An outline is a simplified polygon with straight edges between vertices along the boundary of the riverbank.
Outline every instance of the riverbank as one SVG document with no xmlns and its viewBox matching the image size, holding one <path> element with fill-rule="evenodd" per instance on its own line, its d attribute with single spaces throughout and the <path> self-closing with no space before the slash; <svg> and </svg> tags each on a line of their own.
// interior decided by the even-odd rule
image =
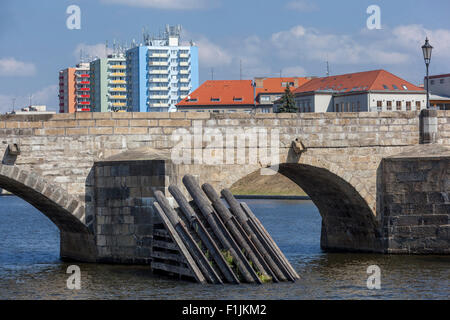
<svg viewBox="0 0 450 320">
<path fill-rule="evenodd" d="M 234 184 L 230 189 L 235 196 L 244 196 L 247 198 L 250 196 L 257 196 L 253 199 L 288 199 L 285 197 L 295 197 L 294 199 L 304 200 L 305 197 L 309 199 L 308 195 L 296 184 L 286 177 L 278 173 L 269 176 L 261 175 L 260 170 L 245 177 Z"/>
</svg>

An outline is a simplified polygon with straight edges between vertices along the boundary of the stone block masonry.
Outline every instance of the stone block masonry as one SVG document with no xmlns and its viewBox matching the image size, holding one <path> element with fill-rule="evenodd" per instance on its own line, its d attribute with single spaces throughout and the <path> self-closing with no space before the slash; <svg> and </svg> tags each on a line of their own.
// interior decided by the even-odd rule
<svg viewBox="0 0 450 320">
<path fill-rule="evenodd" d="M 382 199 L 382 222 L 385 247 L 388 253 L 429 254 L 450 254 L 450 152 L 436 145 L 427 147 L 421 146 L 407 153 L 384 159 L 382 165 L 383 179 L 382 177 L 383 186 L 381 194 Z M 424 154 L 420 157 L 416 154 Z"/>
<path fill-rule="evenodd" d="M 384 168 L 383 159 L 408 152 L 421 143 L 435 142 L 431 148 L 442 147 L 442 155 L 450 145 L 450 111 L 423 111 L 420 117 L 418 112 L 269 114 L 157 113 L 88 113 L 45 115 L 0 115 L 0 150 L 3 154 L 2 168 L 0 168 L 0 188 L 14 188 L 14 193 L 31 201 L 46 215 L 59 218 L 51 220 L 65 233 L 61 238 L 61 256 L 81 260 L 128 263 L 148 263 L 153 219 L 151 204 L 154 190 L 159 189 L 166 193 L 168 184 L 180 184 L 181 177 L 186 174 L 194 174 L 200 183 L 208 181 L 217 189 L 228 188 L 242 178 L 260 169 L 261 163 L 207 165 L 198 163 L 172 165 L 169 154 L 179 141 L 173 139 L 172 133 L 179 129 L 192 133 L 195 126 L 217 130 L 224 135 L 228 129 L 243 130 L 258 128 L 278 131 L 280 170 L 309 194 L 321 212 L 324 223 L 322 230 L 322 245 L 323 249 L 383 252 L 431 252 L 433 242 L 442 253 L 449 230 L 444 219 L 449 206 L 438 195 L 448 194 L 448 189 L 433 183 L 420 166 L 432 165 L 439 157 L 425 158 L 436 150 L 411 150 L 421 164 L 416 171 L 404 172 L 401 166 L 390 164 L 404 161 L 388 159 Z M 292 142 L 299 138 L 307 149 L 301 154 L 296 154 L 291 147 Z M 17 144 L 20 148 L 20 154 L 7 153 L 10 144 Z M 252 154 L 258 154 L 263 150 L 247 147 L 246 160 Z M 431 189 L 410 194 L 409 188 L 418 188 L 423 185 Z M 78 204 L 76 208 L 65 205 L 69 195 Z M 82 237 L 69 226 L 81 223 Z M 415 239 L 427 239 L 427 244 L 414 244 Z M 441 166 L 448 165 L 448 157 L 440 160 Z M 205 151 L 208 143 L 204 141 L 200 148 Z M 78 246 L 87 247 L 83 251 Z"/>
</svg>

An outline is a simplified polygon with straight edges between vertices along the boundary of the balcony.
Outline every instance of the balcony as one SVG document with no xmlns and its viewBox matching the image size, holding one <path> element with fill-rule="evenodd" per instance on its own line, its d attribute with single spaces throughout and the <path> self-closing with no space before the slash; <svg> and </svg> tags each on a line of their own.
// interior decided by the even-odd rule
<svg viewBox="0 0 450 320">
<path fill-rule="evenodd" d="M 152 70 L 148 73 L 153 74 L 168 74 L 168 70 Z"/>
<path fill-rule="evenodd" d="M 189 70 L 180 70 L 179 73 L 182 74 L 189 74 Z"/>
<path fill-rule="evenodd" d="M 76 90 L 81 91 L 90 91 L 90 88 L 79 88 Z"/>
<path fill-rule="evenodd" d="M 167 87 L 151 87 L 150 86 L 149 91 L 167 91 L 170 89 Z"/>
<path fill-rule="evenodd" d="M 189 58 L 189 54 L 184 53 L 180 53 L 179 56 L 181 58 Z"/>
<path fill-rule="evenodd" d="M 149 98 L 152 99 L 165 100 L 169 99 L 169 96 L 167 95 L 150 95 Z"/>
<path fill-rule="evenodd" d="M 121 70 L 126 69 L 126 65 L 113 65 L 109 66 L 109 68 L 114 70 L 121 69 Z"/>
<path fill-rule="evenodd" d="M 156 61 L 150 61 L 149 64 L 151 66 L 168 66 L 168 62 Z"/>
<path fill-rule="evenodd" d="M 169 104 L 167 103 L 156 103 L 152 104 L 149 104 L 150 107 L 169 107 Z"/>
<path fill-rule="evenodd" d="M 90 105 L 90 102 L 88 101 L 83 101 L 78 103 L 81 105 Z"/>
<path fill-rule="evenodd" d="M 112 84 L 126 84 L 126 81 L 124 80 L 110 80 L 109 83 Z"/>
<path fill-rule="evenodd" d="M 126 107 L 126 103 L 109 103 L 109 106 L 118 107 Z"/>
<path fill-rule="evenodd" d="M 88 94 L 81 94 L 76 96 L 78 97 L 76 98 L 80 98 L 81 100 L 81 98 L 88 99 L 90 98 L 90 95 Z"/>
<path fill-rule="evenodd" d="M 125 92 L 126 90 L 126 88 L 118 87 L 114 88 L 109 88 L 109 91 L 118 92 Z"/>
<path fill-rule="evenodd" d="M 77 84 L 84 84 L 89 85 L 90 83 L 90 81 L 82 80 L 84 81 L 77 81 Z"/>
<path fill-rule="evenodd" d="M 170 81 L 166 78 L 151 78 L 150 77 L 149 82 L 160 83 L 166 83 Z"/>
<path fill-rule="evenodd" d="M 179 66 L 186 67 L 190 66 L 189 65 L 189 63 L 187 62 L 181 62 L 180 61 Z"/>
<path fill-rule="evenodd" d="M 150 52 L 149 57 L 154 58 L 167 58 L 169 57 L 168 53 L 151 53 Z"/>
<path fill-rule="evenodd" d="M 189 79 L 187 78 L 181 78 L 178 80 L 182 83 L 189 83 Z"/>
<path fill-rule="evenodd" d="M 125 99 L 128 97 L 125 95 L 110 95 L 109 97 L 110 99 L 114 99 L 119 100 Z"/>
<path fill-rule="evenodd" d="M 114 72 L 116 73 L 111 73 L 110 76 L 115 77 L 125 77 L 126 75 L 126 73 L 120 72 Z"/>
<path fill-rule="evenodd" d="M 180 91 L 190 91 L 190 87 L 180 87 Z"/>
</svg>

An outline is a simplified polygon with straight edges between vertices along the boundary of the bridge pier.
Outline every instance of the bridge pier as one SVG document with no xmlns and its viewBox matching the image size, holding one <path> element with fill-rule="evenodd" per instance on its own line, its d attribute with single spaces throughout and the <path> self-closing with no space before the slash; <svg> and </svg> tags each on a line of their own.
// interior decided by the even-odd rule
<svg viewBox="0 0 450 320">
<path fill-rule="evenodd" d="M 438 145 L 423 145 L 415 147 L 404 153 L 384 159 L 382 163 L 381 214 L 385 253 L 406 254 L 450 254 L 450 151 Z"/>
</svg>

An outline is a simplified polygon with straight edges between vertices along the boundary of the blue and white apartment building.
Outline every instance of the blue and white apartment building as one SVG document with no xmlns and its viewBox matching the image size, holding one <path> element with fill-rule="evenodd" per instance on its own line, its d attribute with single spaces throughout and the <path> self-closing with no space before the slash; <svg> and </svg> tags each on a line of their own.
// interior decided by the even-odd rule
<svg viewBox="0 0 450 320">
<path fill-rule="evenodd" d="M 181 27 L 171 27 L 167 26 L 163 37 L 155 38 L 151 38 L 148 36 L 144 36 L 144 43 L 126 51 L 127 68 L 127 86 L 128 100 L 127 104 L 130 111 L 137 112 L 153 112 L 176 111 L 176 104 L 186 97 L 199 86 L 199 76 L 198 49 L 192 42 L 187 46 L 180 45 L 180 37 Z"/>
</svg>

